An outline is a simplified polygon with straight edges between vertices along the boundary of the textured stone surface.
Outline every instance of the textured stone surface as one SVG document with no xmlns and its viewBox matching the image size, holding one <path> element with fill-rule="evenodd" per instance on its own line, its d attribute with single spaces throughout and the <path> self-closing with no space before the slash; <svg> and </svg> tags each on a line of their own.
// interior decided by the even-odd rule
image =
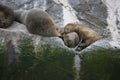
<svg viewBox="0 0 120 80">
<path fill-rule="evenodd" d="M 102 40 L 97 41 L 86 48 L 79 53 L 82 53 L 86 51 L 90 51 L 88 50 L 92 51 L 91 50 L 104 49 L 102 48 L 107 49 L 118 49 L 114 46 L 111 46 L 108 40 L 100 39 Z"/>
<path fill-rule="evenodd" d="M 69 0 L 69 2 L 76 11 L 78 13 L 76 14 L 79 20 L 83 22 L 84 24 L 93 29 L 97 31 L 98 32 L 100 33 L 98 34 L 104 35 L 101 33 L 105 33 L 103 32 L 107 25 L 106 19 L 107 17 L 107 8 L 104 3 L 100 0 L 78 0 L 72 1 L 74 0 Z"/>
</svg>

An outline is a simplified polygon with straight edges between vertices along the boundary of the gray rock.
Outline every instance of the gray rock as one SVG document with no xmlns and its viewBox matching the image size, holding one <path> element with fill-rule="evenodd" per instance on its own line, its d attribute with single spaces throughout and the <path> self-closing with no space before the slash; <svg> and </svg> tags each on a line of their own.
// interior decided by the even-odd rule
<svg viewBox="0 0 120 80">
<path fill-rule="evenodd" d="M 63 15 L 62 6 L 61 5 L 56 3 L 52 0 L 47 0 L 46 3 L 47 5 L 47 9 L 46 10 L 53 19 L 57 25 L 59 27 L 63 25 Z"/>
<path fill-rule="evenodd" d="M 97 41 L 84 49 L 82 51 L 81 50 L 79 54 L 80 54 L 86 51 L 89 51 L 103 49 L 117 49 L 117 47 L 111 45 L 108 40 L 102 39 L 98 41 Z"/>
<path fill-rule="evenodd" d="M 103 32 L 102 31 L 106 28 L 107 24 L 106 17 L 107 19 L 107 8 L 104 3 L 100 0 L 74 0 L 76 1 L 69 0 L 69 1 L 74 9 L 76 10 L 78 19 L 84 23 L 82 24 L 84 24 L 93 29 L 97 31 L 97 33 L 98 31 L 101 36 Z M 74 3 L 78 2 L 77 3 L 77 4 Z"/>
</svg>

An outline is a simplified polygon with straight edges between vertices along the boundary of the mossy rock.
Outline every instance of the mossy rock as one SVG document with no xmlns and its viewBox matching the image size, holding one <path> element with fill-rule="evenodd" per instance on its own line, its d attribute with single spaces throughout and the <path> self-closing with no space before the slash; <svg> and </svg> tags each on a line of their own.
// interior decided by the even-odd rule
<svg viewBox="0 0 120 80">
<path fill-rule="evenodd" d="M 0 62 L 0 80 L 74 80 L 74 71 L 73 73 L 74 58 L 75 54 L 74 53 L 56 45 L 57 44 L 38 44 L 40 45 L 36 47 L 40 50 L 38 51 L 35 50 L 34 44 L 32 40 L 28 38 L 25 39 L 21 40 L 20 39 L 18 46 L 18 51 L 15 52 L 14 58 L 14 62 L 13 62 L 10 64 L 7 63 L 7 59 L 8 55 L 7 56 L 6 48 L 2 47 L 4 49 L 0 49 L 3 52 L 0 54 L 4 54 L 4 57 L 0 57 L 0 60 L 4 60 Z M 5 73 L 4 75 L 1 73 Z M 4 62 L 4 63 L 1 62 L 5 61 Z"/>
<path fill-rule="evenodd" d="M 8 63 L 7 54 L 7 50 L 5 44 L 5 42 L 2 43 L 1 39 L 0 42 L 0 80 L 3 80 L 7 77 L 3 77 L 7 75 L 7 70 L 8 64 L 7 61 Z"/>
<path fill-rule="evenodd" d="M 81 66 L 80 77 L 81 79 L 79 80 L 120 80 L 120 75 L 119 77 L 120 71 L 120 49 L 106 49 L 102 48 L 104 49 L 99 49 L 88 51 L 86 51 L 82 53 L 81 54 L 80 56 L 82 60 L 81 61 Z"/>
</svg>

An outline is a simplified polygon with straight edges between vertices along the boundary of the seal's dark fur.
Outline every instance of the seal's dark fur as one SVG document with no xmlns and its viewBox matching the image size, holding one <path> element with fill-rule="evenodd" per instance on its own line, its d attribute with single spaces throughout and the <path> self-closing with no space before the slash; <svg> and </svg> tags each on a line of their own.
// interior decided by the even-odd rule
<svg viewBox="0 0 120 80">
<path fill-rule="evenodd" d="M 14 19 L 14 13 L 12 9 L 4 5 L 0 4 L 0 28 L 7 28 L 13 23 Z"/>
</svg>

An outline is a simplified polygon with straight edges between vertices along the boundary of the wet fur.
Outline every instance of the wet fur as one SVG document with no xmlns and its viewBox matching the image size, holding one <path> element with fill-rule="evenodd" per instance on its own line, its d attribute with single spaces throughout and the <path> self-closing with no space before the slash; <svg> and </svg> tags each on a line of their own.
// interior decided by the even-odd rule
<svg viewBox="0 0 120 80">
<path fill-rule="evenodd" d="M 71 48 L 73 48 L 77 46 L 79 42 L 79 37 L 77 33 L 75 32 L 69 32 L 71 33 L 63 34 L 63 38 L 62 38 L 64 42 L 65 45 Z"/>
<path fill-rule="evenodd" d="M 32 9 L 28 11 L 18 11 L 20 12 L 15 11 L 15 16 L 16 18 L 15 19 L 20 22 L 26 25 L 27 28 L 29 32 L 33 34 L 37 34 L 42 36 L 51 37 L 55 37 L 60 36 L 60 33 L 56 30 L 55 25 L 52 19 L 48 14 L 47 12 L 46 14 L 46 12 L 39 9 Z"/>
<path fill-rule="evenodd" d="M 14 19 L 14 13 L 12 9 L 4 5 L 0 4 L 0 28 L 7 28 L 13 23 Z"/>
<path fill-rule="evenodd" d="M 79 35 L 80 41 L 82 38 L 82 43 L 78 46 L 81 47 L 83 49 L 91 44 L 96 41 L 100 39 L 101 38 L 99 34 L 93 30 L 83 25 L 70 23 L 68 24 L 64 27 L 64 33 L 67 34 L 65 33 L 75 32 Z"/>
</svg>

